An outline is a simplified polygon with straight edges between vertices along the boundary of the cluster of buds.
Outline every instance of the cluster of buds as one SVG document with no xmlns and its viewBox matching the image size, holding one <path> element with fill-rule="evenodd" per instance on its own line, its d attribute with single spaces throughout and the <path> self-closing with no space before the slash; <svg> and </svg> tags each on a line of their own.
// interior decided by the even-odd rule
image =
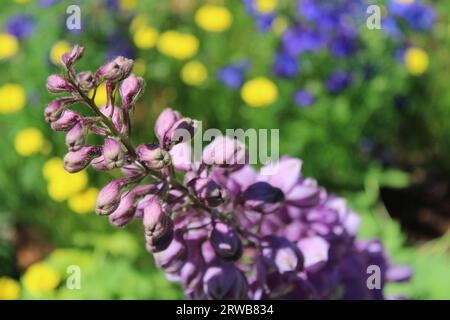
<svg viewBox="0 0 450 320">
<path fill-rule="evenodd" d="M 77 172 L 89 166 L 98 171 L 121 169 L 123 177 L 110 181 L 99 193 L 96 205 L 96 214 L 108 217 L 112 226 L 123 227 L 135 219 L 141 222 L 147 249 L 153 254 L 156 265 L 165 271 L 169 279 L 181 282 L 187 297 L 195 299 L 302 299 L 351 298 L 360 299 L 383 298 L 382 286 L 372 290 L 366 286 L 366 267 L 374 264 L 380 267 L 383 285 L 388 281 L 403 280 L 409 276 L 409 270 L 392 268 L 379 241 L 362 242 L 355 240 L 359 222 L 358 216 L 347 208 L 344 200 L 328 193 L 313 180 L 301 176 L 301 160 L 285 157 L 277 163 L 277 170 L 267 165 L 259 172 L 245 164 L 247 157 L 244 144 L 227 136 L 216 137 L 204 150 L 199 164 L 193 162 L 190 141 L 196 133 L 196 122 L 171 109 L 165 109 L 159 116 L 155 125 L 156 143 L 146 143 L 135 148 L 129 139 L 130 126 L 129 113 L 143 90 L 143 80 L 131 74 L 133 61 L 118 56 L 94 73 L 86 71 L 77 74 L 74 65 L 82 56 L 84 49 L 76 45 L 72 52 L 64 55 L 62 61 L 67 71 L 65 76 L 53 75 L 48 78 L 47 86 L 50 92 L 66 95 L 50 103 L 45 110 L 45 119 L 55 131 L 65 131 L 68 151 L 64 159 L 65 169 L 70 172 Z M 106 106 L 96 106 L 93 96 L 102 82 L 106 83 L 108 97 Z M 84 116 L 68 108 L 75 104 L 83 104 L 92 112 L 93 116 Z M 96 135 L 103 138 L 103 145 L 88 145 L 88 135 Z M 120 96 L 121 103 L 116 105 L 116 94 Z M 263 174 L 266 170 L 274 175 Z"/>
</svg>

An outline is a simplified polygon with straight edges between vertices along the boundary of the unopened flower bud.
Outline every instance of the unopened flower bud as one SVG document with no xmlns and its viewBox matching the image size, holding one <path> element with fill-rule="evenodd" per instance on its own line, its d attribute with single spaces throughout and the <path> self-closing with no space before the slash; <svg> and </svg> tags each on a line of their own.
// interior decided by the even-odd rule
<svg viewBox="0 0 450 320">
<path fill-rule="evenodd" d="M 87 167 L 90 163 L 92 159 L 100 154 L 101 150 L 98 147 L 90 146 L 88 147 L 83 147 L 77 151 L 72 151 L 67 153 L 64 158 L 64 166 L 65 170 L 71 173 L 75 173 L 80 171 Z"/>
<path fill-rule="evenodd" d="M 80 119 L 81 118 L 79 114 L 71 110 L 64 110 L 61 115 L 59 119 L 51 123 L 51 128 L 55 131 L 66 131 L 72 128 Z"/>
<path fill-rule="evenodd" d="M 143 212 L 143 221 L 145 232 L 145 236 L 147 243 L 147 248 L 152 252 L 159 252 L 165 250 L 170 244 L 173 238 L 174 230 L 173 220 L 162 210 L 159 197 L 153 196 L 146 205 Z"/>
<path fill-rule="evenodd" d="M 278 188 L 272 186 L 266 182 L 258 182 L 251 185 L 244 191 L 243 196 L 243 203 L 246 208 L 264 213 L 272 213 L 280 209 L 282 205 L 284 199 L 284 195 L 282 191 Z"/>
<path fill-rule="evenodd" d="M 44 110 L 44 114 L 45 120 L 46 122 L 51 123 L 59 119 L 60 116 L 64 109 L 63 107 L 67 104 L 68 104 L 74 101 L 74 99 L 72 98 L 61 98 L 55 100 L 48 104 Z"/>
<path fill-rule="evenodd" d="M 123 180 L 121 179 L 112 181 L 102 188 L 97 197 L 96 206 L 96 213 L 100 215 L 108 215 L 114 212 L 118 207 L 120 203 L 121 195 L 121 189 L 123 186 Z"/>
<path fill-rule="evenodd" d="M 165 136 L 172 127 L 181 117 L 179 113 L 175 111 L 170 108 L 166 108 L 161 112 L 156 121 L 155 126 L 155 132 L 162 146 L 163 146 Z"/>
<path fill-rule="evenodd" d="M 133 60 L 129 59 L 119 56 L 114 59 L 114 60 L 109 62 L 103 66 L 96 72 L 95 76 L 100 82 L 105 80 L 110 81 L 120 81 L 128 77 L 132 69 L 133 64 Z"/>
<path fill-rule="evenodd" d="M 67 132 L 65 141 L 69 151 L 77 151 L 81 149 L 85 145 L 87 138 L 87 134 L 86 130 L 82 124 L 82 123 L 78 122 Z"/>
<path fill-rule="evenodd" d="M 86 90 L 86 91 L 94 88 L 95 86 L 95 78 L 91 71 L 87 71 L 85 72 L 80 72 L 77 76 L 77 80 L 80 85 L 82 89 Z"/>
<path fill-rule="evenodd" d="M 106 163 L 104 159 L 103 155 L 100 156 L 95 158 L 91 161 L 91 167 L 98 171 L 109 171 L 109 169 L 106 165 Z"/>
<path fill-rule="evenodd" d="M 78 46 L 80 45 L 75 45 L 71 51 L 72 52 L 67 52 L 62 55 L 61 60 L 61 61 L 66 68 L 70 70 L 74 63 L 80 59 L 81 59 L 84 53 L 84 47 Z"/>
<path fill-rule="evenodd" d="M 194 136 L 196 132 L 196 124 L 192 119 L 188 118 L 183 118 L 174 123 L 174 124 L 167 133 L 164 139 L 166 148 L 179 143 L 189 142 Z"/>
<path fill-rule="evenodd" d="M 209 267 L 205 273 L 203 280 L 204 291 L 210 299 L 221 300 L 240 300 L 248 298 L 247 294 L 248 290 L 248 286 L 246 278 L 242 271 L 232 264 L 223 263 L 216 266 Z"/>
<path fill-rule="evenodd" d="M 217 136 L 204 150 L 202 156 L 202 161 L 209 165 L 215 165 L 226 168 L 230 168 L 237 169 L 242 167 L 246 162 L 247 158 L 247 154 L 245 149 L 245 145 L 240 141 L 226 136 Z"/>
<path fill-rule="evenodd" d="M 135 199 L 135 194 L 133 190 L 126 192 L 122 195 L 118 208 L 109 216 L 109 220 L 111 224 L 118 227 L 122 227 L 129 223 L 133 219 L 136 208 Z"/>
<path fill-rule="evenodd" d="M 155 253 L 154 257 L 156 265 L 161 268 L 168 273 L 174 273 L 179 271 L 184 264 L 186 260 L 188 252 L 186 244 L 183 238 L 183 233 L 179 230 L 175 232 L 174 237 L 168 248 L 160 252 Z"/>
<path fill-rule="evenodd" d="M 303 255 L 299 249 L 296 244 L 283 237 L 273 236 L 269 235 L 264 237 L 261 243 L 261 253 L 265 260 L 266 264 L 272 267 L 282 274 L 288 272 L 298 272 L 303 270 L 304 264 L 304 259 Z"/>
<path fill-rule="evenodd" d="M 241 257 L 242 253 L 242 243 L 238 235 L 235 230 L 228 225 L 221 222 L 215 224 L 210 236 L 210 242 L 216 254 L 221 258 L 225 260 L 232 261 L 236 261 Z"/>
<path fill-rule="evenodd" d="M 121 145 L 116 139 L 109 137 L 105 139 L 105 142 L 103 146 L 103 155 L 106 165 L 110 170 L 115 168 L 119 168 L 123 166 L 124 165 L 125 157 L 124 152 Z"/>
<path fill-rule="evenodd" d="M 143 79 L 132 74 L 122 82 L 120 89 L 120 93 L 122 101 L 123 107 L 126 109 L 132 105 L 139 97 L 142 94 L 144 86 L 144 81 Z"/>
<path fill-rule="evenodd" d="M 47 90 L 52 93 L 59 93 L 71 91 L 74 89 L 72 85 L 63 77 L 58 75 L 52 75 L 47 78 Z"/>
<path fill-rule="evenodd" d="M 145 144 L 138 146 L 136 150 L 140 160 L 146 163 L 150 168 L 155 169 L 161 169 L 168 166 L 171 160 L 170 156 L 167 151 L 163 149 L 156 144 Z"/>
<path fill-rule="evenodd" d="M 127 177 L 136 177 L 141 175 L 145 173 L 145 169 L 141 164 L 137 163 L 131 163 L 122 167 L 121 170 Z"/>
<path fill-rule="evenodd" d="M 212 207 L 216 207 L 223 203 L 224 201 L 222 188 L 215 182 L 213 180 L 206 178 L 195 178 L 188 183 L 188 185 L 193 191 L 197 198 L 203 203 L 208 206 Z"/>
</svg>

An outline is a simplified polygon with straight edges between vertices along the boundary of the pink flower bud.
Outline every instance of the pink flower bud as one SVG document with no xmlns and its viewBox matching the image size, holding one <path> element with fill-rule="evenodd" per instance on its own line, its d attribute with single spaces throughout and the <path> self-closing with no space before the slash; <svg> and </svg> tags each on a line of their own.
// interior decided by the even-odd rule
<svg viewBox="0 0 450 320">
<path fill-rule="evenodd" d="M 246 154 L 245 145 L 237 139 L 233 139 L 229 137 L 225 136 L 219 136 L 204 149 L 202 157 L 203 162 L 209 165 L 217 165 L 226 168 L 231 168 L 235 169 L 240 168 L 245 164 L 247 159 Z"/>
<path fill-rule="evenodd" d="M 241 257 L 242 253 L 242 243 L 238 235 L 235 230 L 226 224 L 219 222 L 215 224 L 210 236 L 210 242 L 216 254 L 221 258 L 225 260 L 232 261 L 236 261 Z"/>
<path fill-rule="evenodd" d="M 96 213 L 100 215 L 108 215 L 114 212 L 118 207 L 120 203 L 121 195 L 121 189 L 124 184 L 124 180 L 122 179 L 112 181 L 102 188 L 97 197 L 96 208 Z"/>
<path fill-rule="evenodd" d="M 147 203 L 143 213 L 143 221 L 145 232 L 145 236 L 147 243 L 147 247 L 150 251 L 154 252 L 158 252 L 166 249 L 170 244 L 173 238 L 174 227 L 172 219 L 162 210 L 159 197 L 153 196 Z"/>
<path fill-rule="evenodd" d="M 64 109 L 63 107 L 67 104 L 68 104 L 74 101 L 74 99 L 72 98 L 61 98 L 55 100 L 48 104 L 44 110 L 44 117 L 46 122 L 51 123 L 59 119 L 60 116 Z"/>
<path fill-rule="evenodd" d="M 72 128 L 81 118 L 79 114 L 73 111 L 69 110 L 64 110 L 61 115 L 61 117 L 57 120 L 51 123 L 51 128 L 55 131 L 66 131 Z"/>
<path fill-rule="evenodd" d="M 101 82 L 105 80 L 110 81 L 120 81 L 128 77 L 132 69 L 133 64 L 133 60 L 129 59 L 119 56 L 114 59 L 114 60 L 109 62 L 103 66 L 96 72 L 95 77 Z"/>
<path fill-rule="evenodd" d="M 145 173 L 145 169 L 141 164 L 137 163 L 131 163 L 122 167 L 121 170 L 127 177 L 136 177 L 144 174 Z"/>
<path fill-rule="evenodd" d="M 188 171 L 192 169 L 192 151 L 191 146 L 187 143 L 181 143 L 177 145 L 174 145 L 169 152 L 170 157 L 171 155 L 172 163 L 176 170 L 183 171 Z"/>
<path fill-rule="evenodd" d="M 150 168 L 155 169 L 161 169 L 168 166 L 170 163 L 170 156 L 167 151 L 163 149 L 156 144 L 144 144 L 137 147 L 136 149 L 139 159 L 147 164 Z"/>
<path fill-rule="evenodd" d="M 117 130 L 121 131 L 121 125 L 120 110 L 116 105 L 113 109 L 113 107 L 109 105 L 105 105 L 100 108 L 100 110 L 103 114 L 111 119 L 114 125 L 117 129 Z"/>
<path fill-rule="evenodd" d="M 174 124 L 167 133 L 163 140 L 164 140 L 164 145 L 169 148 L 175 144 L 187 142 L 191 140 L 194 136 L 196 132 L 196 124 L 192 119 L 188 118 L 183 118 L 174 123 Z"/>
<path fill-rule="evenodd" d="M 92 159 L 100 154 L 101 151 L 99 147 L 90 146 L 88 147 L 83 147 L 77 151 L 72 151 L 66 154 L 64 158 L 64 166 L 65 170 L 71 173 L 75 173 L 80 171 L 89 165 Z"/>
<path fill-rule="evenodd" d="M 207 178 L 195 178 L 189 182 L 188 185 L 193 191 L 193 192 L 200 201 L 206 205 L 212 207 L 216 207 L 224 202 L 222 188 L 216 183 L 212 180 Z"/>
<path fill-rule="evenodd" d="M 110 170 L 115 168 L 119 168 L 123 166 L 125 161 L 125 157 L 121 144 L 116 140 L 114 138 L 108 137 L 108 139 L 107 137 L 103 146 L 103 156 L 106 163 L 106 165 Z"/>
<path fill-rule="evenodd" d="M 94 158 L 91 162 L 91 167 L 98 171 L 106 171 L 110 170 L 107 166 L 104 158 L 102 154 L 101 156 Z"/>
<path fill-rule="evenodd" d="M 77 82 L 80 84 L 81 88 L 87 91 L 94 88 L 96 83 L 95 80 L 96 80 L 94 76 L 91 71 L 87 71 L 85 72 L 80 72 L 77 76 Z"/>
<path fill-rule="evenodd" d="M 109 216 L 109 220 L 111 224 L 118 227 L 122 227 L 129 223 L 133 219 L 136 208 L 135 199 L 135 194 L 133 190 L 126 192 L 122 195 L 118 208 Z"/>
<path fill-rule="evenodd" d="M 120 89 L 120 93 L 123 107 L 126 109 L 132 105 L 139 97 L 142 94 L 144 86 L 144 81 L 143 79 L 132 74 L 122 82 Z"/>
<path fill-rule="evenodd" d="M 169 108 L 166 108 L 161 112 L 156 121 L 155 126 L 155 132 L 161 144 L 162 146 L 163 144 L 163 140 L 167 133 L 172 127 L 181 117 L 181 115 L 177 112 Z"/>
<path fill-rule="evenodd" d="M 87 134 L 86 130 L 83 125 L 79 122 L 78 122 L 67 132 L 65 141 L 69 151 L 77 151 L 81 149 L 85 144 L 87 139 Z"/>
<path fill-rule="evenodd" d="M 82 57 L 84 53 L 84 47 L 78 46 L 80 45 L 75 45 L 71 51 L 71 52 L 64 53 L 61 58 L 61 62 L 65 65 L 67 69 L 71 69 L 72 65 L 77 61 L 82 58 Z"/>
<path fill-rule="evenodd" d="M 58 75 L 52 75 L 47 78 L 47 90 L 52 93 L 59 93 L 73 91 L 74 87 L 63 77 Z"/>
</svg>

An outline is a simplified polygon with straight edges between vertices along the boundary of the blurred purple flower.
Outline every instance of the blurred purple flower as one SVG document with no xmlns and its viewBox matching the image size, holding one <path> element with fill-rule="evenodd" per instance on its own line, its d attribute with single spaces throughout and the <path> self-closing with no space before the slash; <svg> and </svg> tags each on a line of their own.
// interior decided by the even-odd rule
<svg viewBox="0 0 450 320">
<path fill-rule="evenodd" d="M 35 29 L 36 23 L 34 19 L 31 15 L 23 14 L 18 14 L 11 16 L 8 20 L 6 24 L 6 32 L 13 35 L 19 39 L 25 39 L 29 37 Z"/>
<path fill-rule="evenodd" d="M 344 90 L 349 86 L 350 86 L 353 80 L 353 78 L 351 74 L 345 71 L 340 70 L 336 70 L 338 71 L 333 72 L 326 81 L 326 87 L 329 92 L 334 93 L 338 93 Z"/>
<path fill-rule="evenodd" d="M 224 67 L 217 72 L 217 78 L 228 87 L 232 89 L 237 89 L 243 84 L 244 80 L 244 74 L 250 67 L 250 62 L 246 60 L 231 64 Z"/>
<path fill-rule="evenodd" d="M 294 102 L 295 102 L 297 106 L 305 108 L 311 106 L 316 100 L 316 98 L 311 91 L 304 89 L 303 90 L 299 90 L 294 93 Z"/>
</svg>

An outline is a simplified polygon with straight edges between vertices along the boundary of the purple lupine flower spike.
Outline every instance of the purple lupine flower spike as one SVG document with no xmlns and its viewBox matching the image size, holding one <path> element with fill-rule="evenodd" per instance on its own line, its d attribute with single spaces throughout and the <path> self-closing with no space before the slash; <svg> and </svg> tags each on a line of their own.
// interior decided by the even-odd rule
<svg viewBox="0 0 450 320">
<path fill-rule="evenodd" d="M 89 166 L 99 171 L 109 171 L 119 167 L 124 177 L 112 181 L 102 188 L 97 197 L 96 214 L 107 216 L 112 226 L 123 227 L 134 219 L 142 219 L 146 248 L 153 254 L 156 264 L 165 272 L 170 280 L 179 281 L 187 297 L 194 299 L 384 299 L 382 287 L 388 282 L 408 281 L 412 271 L 407 267 L 396 267 L 391 264 L 379 240 L 361 241 L 356 239 L 361 220 L 347 205 L 343 198 L 330 194 L 313 179 L 302 176 L 302 160 L 284 156 L 279 161 L 263 166 L 259 172 L 248 165 L 245 145 L 237 139 L 219 135 L 202 151 L 200 163 L 195 163 L 189 142 L 195 134 L 197 122 L 171 109 L 165 109 L 156 120 L 155 131 L 159 144 L 144 143 L 135 148 L 129 138 L 131 127 L 129 113 L 143 89 L 143 80 L 131 74 L 132 60 L 119 57 L 100 68 L 94 76 L 88 71 L 74 75 L 74 66 L 82 56 L 83 48 L 76 47 L 62 59 L 69 71 L 67 76 L 50 75 L 47 84 L 50 92 L 71 95 L 53 101 L 45 108 L 44 117 L 54 131 L 66 131 L 66 143 L 69 150 L 64 159 L 64 168 L 70 172 L 77 172 Z M 311 38 L 312 31 L 292 30 L 288 35 L 298 42 L 282 48 L 290 55 L 306 50 L 317 50 L 321 42 Z M 121 101 L 109 101 L 105 106 L 97 106 L 88 93 L 105 80 L 109 96 L 119 89 Z M 380 266 L 382 288 L 370 291 L 366 284 L 367 268 L 372 265 Z M 316 2 L 301 0 L 305 21 L 317 19 Z M 336 74 L 328 89 L 341 89 L 348 85 L 347 76 Z M 82 104 L 93 112 L 93 116 L 84 116 L 72 110 L 71 105 L 76 102 Z M 88 145 L 90 133 L 103 140 L 103 146 Z M 325 16 L 322 23 L 331 31 L 336 22 Z"/>
</svg>

